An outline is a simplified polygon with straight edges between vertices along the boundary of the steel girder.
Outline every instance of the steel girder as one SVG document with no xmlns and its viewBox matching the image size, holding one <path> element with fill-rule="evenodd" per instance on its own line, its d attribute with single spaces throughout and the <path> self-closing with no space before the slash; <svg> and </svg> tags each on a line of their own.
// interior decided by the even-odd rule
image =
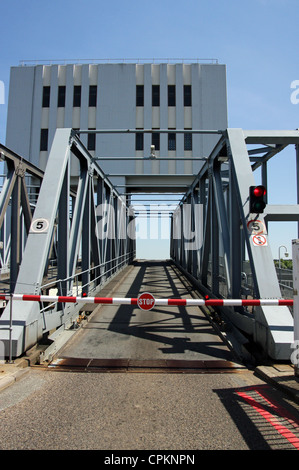
<svg viewBox="0 0 299 470">
<path fill-rule="evenodd" d="M 236 298 L 252 297 L 257 298 L 282 298 L 267 233 L 267 221 L 299 220 L 299 205 L 286 206 L 275 206 L 267 205 L 264 214 L 249 214 L 249 187 L 256 184 L 253 171 L 262 165 L 262 184 L 267 185 L 267 161 L 290 144 L 299 145 L 299 131 L 244 131 L 240 129 L 226 129 L 214 149 L 182 200 L 172 219 L 171 244 L 171 257 L 211 297 Z M 278 307 L 261 307 L 250 310 L 239 308 L 225 310 L 233 324 L 260 346 L 265 355 L 276 360 L 290 360 L 294 338 L 294 323 L 292 314 L 287 306 Z M 192 230 L 188 233 L 184 229 L 186 219 Z M 257 145 L 256 149 L 249 149 L 249 144 Z"/>
<path fill-rule="evenodd" d="M 54 138 L 32 220 L 27 221 L 29 232 L 21 263 L 18 271 L 14 293 L 49 293 L 50 289 L 54 289 L 61 295 L 73 295 L 74 291 L 87 294 L 102 286 L 104 282 L 120 268 L 133 261 L 135 254 L 134 226 L 134 216 L 128 209 L 124 200 L 104 174 L 74 132 L 70 129 L 58 129 Z M 11 333 L 12 357 L 18 357 L 35 344 L 47 333 L 62 326 L 68 327 L 78 317 L 79 305 L 59 304 L 48 309 L 36 302 L 20 303 L 14 302 L 12 312 L 12 328 Z M 8 304 L 0 319 L 0 339 L 5 347 L 5 355 L 8 356 L 9 340 L 10 307 Z M 78 158 L 80 170 L 77 181 L 70 177 L 72 160 Z M 0 203 L 9 198 L 6 188 Z M 109 233 L 109 237 L 105 232 L 105 228 Z"/>
<path fill-rule="evenodd" d="M 10 292 L 14 291 L 18 270 L 22 260 L 24 246 L 30 227 L 35 203 L 44 173 L 38 168 L 4 146 L 0 144 L 1 161 L 5 162 L 5 175 L 0 196 L 0 211 L 1 249 L 0 257 L 1 279 L 6 284 L 10 283 L 8 288 Z M 31 185 L 33 179 L 34 186 Z"/>
</svg>

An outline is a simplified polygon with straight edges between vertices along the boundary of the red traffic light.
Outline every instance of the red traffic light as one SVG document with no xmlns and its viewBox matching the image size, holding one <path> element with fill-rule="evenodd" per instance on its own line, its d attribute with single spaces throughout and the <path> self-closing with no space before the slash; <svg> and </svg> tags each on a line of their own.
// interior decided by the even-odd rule
<svg viewBox="0 0 299 470">
<path fill-rule="evenodd" d="M 260 185 L 261 186 L 256 186 L 253 190 L 253 195 L 256 197 L 261 197 L 266 195 L 266 189 L 265 187 Z"/>
<path fill-rule="evenodd" d="M 258 186 L 251 186 L 249 189 L 249 209 L 250 213 L 259 213 L 257 214 L 263 213 L 264 209 L 266 205 L 266 189 L 264 186 L 260 185 Z"/>
</svg>

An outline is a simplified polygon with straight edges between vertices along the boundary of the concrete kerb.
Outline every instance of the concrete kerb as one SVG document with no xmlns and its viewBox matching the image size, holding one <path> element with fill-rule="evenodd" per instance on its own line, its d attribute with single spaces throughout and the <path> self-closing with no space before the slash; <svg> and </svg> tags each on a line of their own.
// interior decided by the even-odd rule
<svg viewBox="0 0 299 470">
<path fill-rule="evenodd" d="M 16 382 L 24 377 L 29 371 L 28 363 L 22 360 L 20 361 L 16 361 L 11 364 L 4 363 L 0 363 L 0 391 L 3 390 Z"/>
</svg>

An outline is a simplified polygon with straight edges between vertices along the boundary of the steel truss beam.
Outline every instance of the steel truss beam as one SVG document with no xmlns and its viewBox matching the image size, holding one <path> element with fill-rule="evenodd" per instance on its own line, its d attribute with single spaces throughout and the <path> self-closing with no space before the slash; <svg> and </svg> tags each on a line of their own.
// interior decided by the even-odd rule
<svg viewBox="0 0 299 470">
<path fill-rule="evenodd" d="M 269 243 L 266 224 L 268 220 L 299 220 L 299 205 L 285 206 L 266 206 L 265 215 L 249 214 L 249 187 L 256 184 L 253 171 L 262 165 L 262 183 L 267 187 L 267 161 L 290 144 L 299 145 L 299 131 L 244 131 L 240 129 L 228 129 L 222 135 L 207 161 L 182 199 L 172 218 L 171 237 L 171 258 L 212 298 L 282 298 Z M 261 347 L 265 355 L 276 360 L 290 360 L 294 338 L 294 324 L 292 314 L 287 306 L 261 306 L 250 310 L 242 308 L 226 309 L 225 313 L 236 327 Z M 258 145 L 255 150 L 249 150 L 248 145 Z"/>
<path fill-rule="evenodd" d="M 32 220 L 27 217 L 28 237 L 17 277 L 14 294 L 30 294 L 49 293 L 53 289 L 61 295 L 73 295 L 74 290 L 79 290 L 83 295 L 100 288 L 106 280 L 120 268 L 132 261 L 135 255 L 134 224 L 134 216 L 129 210 L 124 200 L 94 161 L 72 129 L 57 129 L 53 142 Z M 40 309 L 44 307 L 35 301 L 20 305 L 13 303 L 12 322 L 12 356 L 17 357 L 34 345 L 46 334 L 59 327 L 70 325 L 78 315 L 79 306 L 60 303 L 50 309 Z M 9 341 L 10 308 L 8 304 L 0 319 L 0 341 L 4 342 L 6 355 L 8 355 Z M 80 172 L 76 186 L 71 186 L 70 170 L 72 159 L 79 159 Z M 11 192 L 11 184 L 6 183 L 0 202 L 4 208 Z M 17 175 L 11 170 L 8 174 L 8 181 L 16 181 Z M 50 266 L 53 279 L 49 278 Z M 109 236 L 104 233 L 106 226 Z"/>
<path fill-rule="evenodd" d="M 4 280 L 7 285 L 10 292 L 14 291 L 18 270 L 22 260 L 23 250 L 32 220 L 32 214 L 35 201 L 39 189 L 44 173 L 32 164 L 21 157 L 4 146 L 0 144 L 0 148 L 1 160 L 5 162 L 6 170 L 6 174 L 4 179 L 0 196 L 0 225 L 2 246 L 0 255 L 1 271 L 1 280 Z M 34 187 L 27 185 L 34 178 Z"/>
</svg>

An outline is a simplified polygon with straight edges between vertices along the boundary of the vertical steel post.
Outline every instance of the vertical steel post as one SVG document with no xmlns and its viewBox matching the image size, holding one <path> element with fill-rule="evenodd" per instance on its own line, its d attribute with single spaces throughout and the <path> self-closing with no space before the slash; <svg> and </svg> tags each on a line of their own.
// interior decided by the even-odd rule
<svg viewBox="0 0 299 470">
<path fill-rule="evenodd" d="M 185 256 L 185 252 L 184 233 L 184 215 L 183 204 L 181 204 L 180 207 L 180 212 L 181 216 L 180 221 L 181 224 L 180 229 L 180 238 L 179 242 L 180 246 L 180 263 L 183 268 L 186 268 L 185 261 L 186 257 Z"/>
<path fill-rule="evenodd" d="M 240 230 L 241 225 L 240 214 L 237 200 L 236 187 L 232 165 L 230 161 L 229 192 L 229 218 L 230 240 L 230 273 L 231 291 L 230 293 L 232 298 L 239 298 L 241 291 L 241 274 L 243 262 L 241 244 L 242 230 Z"/>
<path fill-rule="evenodd" d="M 292 247 L 293 269 L 293 287 L 294 291 L 293 298 L 294 331 L 294 344 L 295 350 L 292 355 L 292 361 L 294 365 L 295 375 L 299 378 L 299 301 L 298 297 L 299 291 L 299 239 L 294 239 L 296 240 L 292 240 Z"/>
<path fill-rule="evenodd" d="M 21 259 L 20 230 L 21 225 L 20 212 L 21 181 L 21 177 L 17 176 L 16 180 L 12 194 L 11 215 L 11 251 L 10 258 L 11 256 L 10 267 L 10 290 L 12 293 L 15 289 Z"/>
<path fill-rule="evenodd" d="M 194 189 L 193 189 L 191 197 L 191 205 L 192 209 L 191 220 L 191 230 L 194 235 L 194 239 L 193 244 L 194 244 L 191 255 L 191 263 L 192 267 L 191 272 L 193 276 L 193 277 L 197 278 L 198 265 L 197 264 L 198 257 L 197 256 L 197 252 L 199 248 L 198 246 L 197 229 L 196 224 L 197 220 L 196 219 L 198 204 L 198 193 L 199 192 Z M 198 232 L 200 230 L 199 226 L 198 228 Z"/>
<path fill-rule="evenodd" d="M 204 229 L 203 244 L 201 260 L 200 265 L 200 279 L 203 285 L 207 287 L 208 278 L 209 260 L 209 256 L 211 249 L 211 232 L 212 234 L 211 226 L 212 224 L 211 219 L 212 213 L 211 215 L 212 197 L 212 181 L 207 178 L 208 186 L 207 190 L 208 194 L 207 199 L 204 210 L 205 210 L 205 224 Z"/>
<path fill-rule="evenodd" d="M 82 225 L 82 273 L 82 293 L 89 295 L 90 274 L 91 254 L 91 218 L 92 188 L 92 177 L 88 174 L 88 178 L 86 194 L 82 209 L 83 210 Z"/>
<path fill-rule="evenodd" d="M 216 198 L 215 194 L 216 192 L 213 186 L 213 182 L 211 180 L 211 203 L 210 208 L 211 214 L 210 212 L 211 228 L 211 290 L 214 295 L 219 296 L 219 273 L 220 275 L 219 266 L 219 231 L 220 229 L 217 214 Z"/>
<path fill-rule="evenodd" d="M 174 231 L 173 229 L 174 221 L 173 214 L 171 214 L 170 217 L 170 258 L 174 259 L 175 254 L 174 253 L 174 246 L 173 235 Z"/>
<path fill-rule="evenodd" d="M 268 205 L 268 172 L 267 161 L 262 162 L 261 177 L 262 184 L 266 189 L 265 201 Z M 266 219 L 264 222 L 267 230 L 268 230 L 268 222 Z"/>
<path fill-rule="evenodd" d="M 12 307 L 13 301 L 13 295 L 11 292 L 10 299 L 10 314 L 9 331 L 9 363 L 10 363 L 14 362 L 12 360 L 12 321 L 13 311 Z"/>
<path fill-rule="evenodd" d="M 299 144 L 297 144 L 295 145 L 296 153 L 296 166 L 297 184 L 297 204 L 299 204 Z M 299 236 L 299 221 L 297 225 L 298 227 L 298 238 Z"/>
<path fill-rule="evenodd" d="M 64 178 L 61 190 L 61 194 L 59 202 L 58 217 L 58 244 L 57 248 L 58 254 L 57 266 L 58 272 L 58 279 L 64 280 L 59 283 L 61 295 L 68 295 L 70 281 L 66 280 L 69 276 L 69 199 L 70 195 L 69 180 L 69 163 L 67 165 Z"/>
</svg>

